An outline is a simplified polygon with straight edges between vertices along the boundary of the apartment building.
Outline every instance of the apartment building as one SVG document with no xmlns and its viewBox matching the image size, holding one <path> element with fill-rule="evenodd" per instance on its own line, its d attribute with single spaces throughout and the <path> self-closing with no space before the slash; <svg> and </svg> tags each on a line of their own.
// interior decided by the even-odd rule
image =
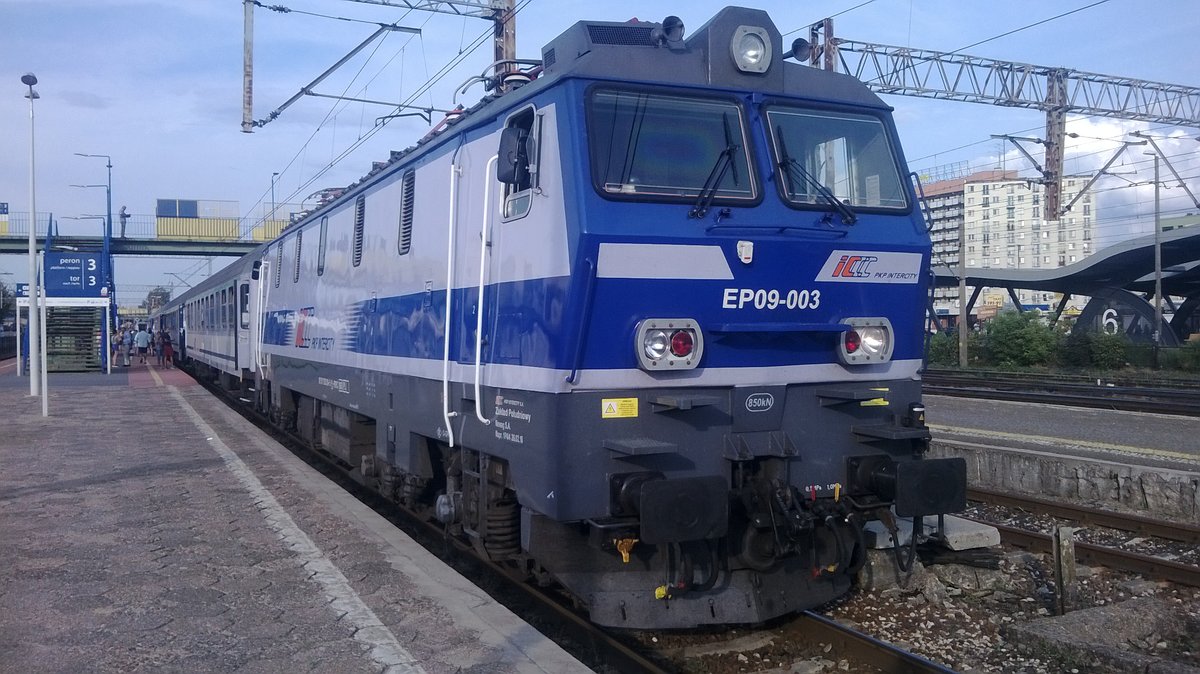
<svg viewBox="0 0 1200 674">
<path fill-rule="evenodd" d="M 1094 234 L 1097 215 L 1093 196 L 1089 192 L 1076 199 L 1091 177 L 1076 175 L 1064 177 L 1062 187 L 1062 206 L 1073 203 L 1071 209 L 1058 218 L 1044 210 L 1044 186 L 1018 177 L 1015 170 L 990 170 L 934 182 L 924 187 L 926 213 L 930 220 L 933 243 L 933 262 L 957 269 L 960 253 L 965 248 L 966 267 L 981 269 L 1017 269 L 1042 270 L 1068 266 L 1095 252 Z M 958 288 L 943 288 L 936 291 L 934 305 L 939 314 L 958 315 Z M 1017 294 L 1024 306 L 1051 307 L 1057 300 L 1056 293 L 1024 290 Z M 960 242 L 960 231 L 966 238 Z M 968 287 L 968 299 L 973 289 Z"/>
</svg>

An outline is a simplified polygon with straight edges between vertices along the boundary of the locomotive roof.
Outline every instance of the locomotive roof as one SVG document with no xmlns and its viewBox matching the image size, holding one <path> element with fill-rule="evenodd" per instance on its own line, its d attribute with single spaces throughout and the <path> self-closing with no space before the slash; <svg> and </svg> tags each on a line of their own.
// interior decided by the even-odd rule
<svg viewBox="0 0 1200 674">
<path fill-rule="evenodd" d="M 746 90 L 764 94 L 806 98 L 819 101 L 890 110 L 888 105 L 855 77 L 784 60 L 783 38 L 766 11 L 740 7 L 725 7 L 687 39 L 667 40 L 667 23 L 578 21 L 542 49 L 542 65 L 530 83 L 503 94 L 491 92 L 470 108 L 457 110 L 412 146 L 400 151 L 392 151 L 387 160 L 374 162 L 371 171 L 345 188 L 337 198 L 311 213 L 304 220 L 350 198 L 352 191 L 371 183 L 447 135 L 447 131 L 460 124 L 483 125 L 491 118 L 478 113 L 497 113 L 517 105 L 540 90 L 571 77 L 648 84 Z M 738 31 L 747 27 L 760 30 L 769 39 L 769 65 L 760 73 L 740 72 L 731 58 L 731 43 Z"/>
</svg>

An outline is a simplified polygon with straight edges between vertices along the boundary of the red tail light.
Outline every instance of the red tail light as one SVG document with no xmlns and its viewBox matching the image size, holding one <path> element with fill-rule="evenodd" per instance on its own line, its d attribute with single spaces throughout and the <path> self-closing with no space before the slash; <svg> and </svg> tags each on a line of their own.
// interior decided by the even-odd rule
<svg viewBox="0 0 1200 674">
<path fill-rule="evenodd" d="M 857 352 L 861 345 L 861 337 L 857 331 L 853 330 L 848 330 L 844 335 L 844 341 L 845 351 L 850 354 Z"/>
<path fill-rule="evenodd" d="M 679 357 L 684 357 L 688 356 L 692 353 L 694 346 L 694 338 L 691 332 L 687 330 L 678 330 L 673 333 L 671 337 L 671 351 L 674 356 Z"/>
</svg>

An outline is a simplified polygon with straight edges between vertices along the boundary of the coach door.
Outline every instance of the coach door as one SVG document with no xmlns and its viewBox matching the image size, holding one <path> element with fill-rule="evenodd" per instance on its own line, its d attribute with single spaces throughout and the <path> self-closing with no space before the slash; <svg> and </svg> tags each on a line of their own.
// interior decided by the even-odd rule
<svg viewBox="0 0 1200 674">
<path fill-rule="evenodd" d="M 243 277 L 237 287 L 237 316 L 235 328 L 237 345 L 238 365 L 239 369 L 253 371 L 253 358 L 251 354 L 250 323 L 251 312 L 250 301 L 250 280 Z"/>
</svg>

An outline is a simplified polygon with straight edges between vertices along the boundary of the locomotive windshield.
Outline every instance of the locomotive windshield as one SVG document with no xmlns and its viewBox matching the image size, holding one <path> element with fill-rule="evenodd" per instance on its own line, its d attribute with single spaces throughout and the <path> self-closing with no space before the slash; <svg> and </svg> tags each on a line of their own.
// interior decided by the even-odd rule
<svg viewBox="0 0 1200 674">
<path fill-rule="evenodd" d="M 781 167 L 781 190 L 785 199 L 793 204 L 829 207 L 829 194 L 852 208 L 903 209 L 907 207 L 906 194 L 899 176 L 895 155 L 882 122 L 875 117 L 772 105 L 766 110 L 777 164 Z"/>
<path fill-rule="evenodd" d="M 588 113 L 592 176 L 597 189 L 606 195 L 640 198 L 697 198 L 711 177 L 722 176 L 711 191 L 716 200 L 753 200 L 757 198 L 756 183 L 749 167 L 747 140 L 740 106 L 729 100 L 650 93 L 642 91 L 595 90 L 590 97 Z"/>
</svg>

